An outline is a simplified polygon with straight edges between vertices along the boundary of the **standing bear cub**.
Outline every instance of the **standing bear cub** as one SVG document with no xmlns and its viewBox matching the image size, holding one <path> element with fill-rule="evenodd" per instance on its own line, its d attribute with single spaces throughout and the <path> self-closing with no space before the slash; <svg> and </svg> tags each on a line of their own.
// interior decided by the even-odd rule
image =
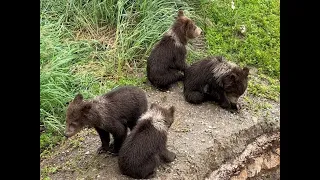
<svg viewBox="0 0 320 180">
<path fill-rule="evenodd" d="M 187 102 L 195 104 L 199 104 L 206 101 L 218 101 L 221 107 L 231 110 L 238 110 L 237 103 L 238 99 L 245 91 L 247 87 L 249 70 L 247 67 L 241 68 L 235 64 L 231 62 L 226 61 L 220 56 L 216 56 L 214 57 L 208 57 L 193 64 L 185 71 L 184 88 L 184 96 Z"/>
<path fill-rule="evenodd" d="M 98 153 L 103 153 L 108 151 L 116 155 L 127 135 L 127 130 L 128 126 L 132 130 L 140 116 L 145 112 L 146 112 L 148 107 L 145 92 L 138 88 L 131 86 L 123 86 L 115 89 L 106 94 L 87 101 L 83 100 L 83 96 L 79 93 L 70 104 L 67 109 L 66 120 L 66 126 L 65 137 L 71 137 L 77 133 L 85 127 L 93 127 L 98 133 L 102 143 L 101 147 L 98 149 Z M 113 136 L 114 142 L 109 148 L 110 136 L 110 132 Z"/>
<path fill-rule="evenodd" d="M 161 91 L 165 91 L 169 89 L 171 84 L 183 80 L 184 75 L 180 71 L 184 72 L 188 65 L 187 65 L 185 61 L 187 52 L 185 47 L 188 40 L 198 37 L 201 33 L 201 29 L 195 25 L 195 24 L 192 20 L 185 16 L 182 10 L 179 10 L 178 15 L 174 23 L 170 29 L 155 46 L 150 55 L 147 61 L 147 77 L 151 84 Z"/>
<path fill-rule="evenodd" d="M 120 149 L 118 161 L 120 170 L 122 174 L 129 176 L 133 178 L 140 179 L 151 178 L 155 176 L 156 169 L 160 164 L 162 162 L 168 163 L 174 161 L 176 154 L 168 150 L 166 146 L 167 142 L 167 135 L 168 131 L 172 124 L 174 120 L 174 115 L 175 109 L 172 105 L 168 110 L 158 105 L 153 103 L 150 108 L 138 121 L 137 126 L 133 130 L 128 136 Z"/>
</svg>

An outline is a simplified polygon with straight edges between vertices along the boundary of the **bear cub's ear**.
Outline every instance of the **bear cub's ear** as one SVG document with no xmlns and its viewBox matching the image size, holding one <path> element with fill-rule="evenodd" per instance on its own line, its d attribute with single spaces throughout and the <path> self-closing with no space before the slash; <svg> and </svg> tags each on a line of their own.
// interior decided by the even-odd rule
<svg viewBox="0 0 320 180">
<path fill-rule="evenodd" d="M 92 104 L 88 103 L 87 103 L 83 105 L 81 110 L 84 114 L 88 114 L 91 108 L 92 108 Z"/>
<path fill-rule="evenodd" d="M 180 17 L 184 16 L 184 14 L 183 10 L 179 10 L 178 13 L 178 17 Z"/>
<path fill-rule="evenodd" d="M 233 73 L 231 75 L 230 73 L 230 78 L 232 82 L 234 82 L 238 81 L 239 78 L 237 74 Z"/>
<path fill-rule="evenodd" d="M 249 74 L 249 68 L 248 67 L 244 67 L 243 70 L 245 76 L 248 76 Z"/>
<path fill-rule="evenodd" d="M 78 93 L 80 94 L 77 94 L 73 101 L 73 102 L 77 104 L 82 102 L 83 101 L 83 97 L 82 94 Z"/>
</svg>

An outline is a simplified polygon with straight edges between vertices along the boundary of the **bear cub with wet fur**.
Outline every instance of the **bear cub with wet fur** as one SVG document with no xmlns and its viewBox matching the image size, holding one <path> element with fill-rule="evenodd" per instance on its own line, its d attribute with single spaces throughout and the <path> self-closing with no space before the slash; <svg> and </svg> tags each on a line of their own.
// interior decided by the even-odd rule
<svg viewBox="0 0 320 180">
<path fill-rule="evenodd" d="M 201 33 L 201 29 L 195 25 L 195 24 L 192 20 L 185 16 L 182 10 L 179 10 L 175 22 L 162 38 L 155 46 L 150 55 L 147 61 L 147 77 L 149 81 L 153 86 L 162 91 L 165 91 L 169 89 L 171 84 L 173 84 L 179 81 L 183 80 L 184 75 L 182 74 L 188 66 L 185 61 L 187 52 L 185 47 L 189 39 L 197 38 Z"/>
<path fill-rule="evenodd" d="M 162 163 L 168 163 L 173 161 L 176 157 L 175 153 L 168 150 L 166 146 L 167 144 L 167 134 L 169 129 L 174 121 L 174 116 L 175 108 L 176 107 L 172 106 L 168 109 L 162 107 L 158 105 L 153 103 L 148 111 L 142 115 L 133 131 L 129 134 L 120 150 L 118 160 L 120 170 L 122 174 L 129 176 L 133 178 L 140 179 L 151 178 L 155 176 L 156 168 Z"/>
<path fill-rule="evenodd" d="M 98 153 L 103 153 L 108 151 L 116 156 L 127 135 L 127 130 L 128 126 L 132 130 L 140 116 L 147 111 L 148 106 L 145 92 L 136 87 L 130 86 L 123 86 L 115 89 L 103 95 L 90 100 L 83 100 L 83 96 L 79 94 L 75 97 L 73 101 L 69 103 L 66 115 L 66 127 L 65 136 L 70 137 L 81 131 L 84 127 L 95 128 L 101 140 L 102 146 L 98 149 Z M 114 141 L 109 147 L 110 137 L 111 133 L 113 137 Z"/>
<path fill-rule="evenodd" d="M 185 71 L 184 88 L 184 97 L 187 102 L 195 104 L 199 104 L 206 101 L 217 101 L 221 107 L 233 111 L 238 111 L 239 109 L 237 103 L 239 98 L 245 91 L 247 87 L 249 70 L 247 67 L 241 68 L 235 64 L 226 60 L 220 56 L 214 56 L 212 57 L 208 57 L 193 64 Z"/>
</svg>

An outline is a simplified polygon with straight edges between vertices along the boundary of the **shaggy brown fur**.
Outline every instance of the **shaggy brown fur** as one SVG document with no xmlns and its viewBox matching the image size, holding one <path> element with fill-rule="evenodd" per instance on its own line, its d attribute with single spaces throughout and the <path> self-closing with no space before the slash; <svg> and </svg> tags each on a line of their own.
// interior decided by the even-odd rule
<svg viewBox="0 0 320 180">
<path fill-rule="evenodd" d="M 98 149 L 98 153 L 102 153 L 108 151 L 112 153 L 117 154 L 123 142 L 127 135 L 127 126 L 132 130 L 138 119 L 147 109 L 147 99 L 144 91 L 136 87 L 128 86 L 123 87 L 117 88 L 106 94 L 99 96 L 92 100 L 85 101 L 80 93 L 79 93 L 69 105 L 67 111 L 65 136 L 70 137 L 74 135 L 85 127 L 93 127 L 98 133 L 102 142 L 102 146 Z M 109 146 L 110 136 L 110 132 L 113 136 L 115 143 Z"/>
<path fill-rule="evenodd" d="M 152 104 L 150 108 L 138 121 L 137 125 L 134 129 L 129 135 L 126 139 L 121 148 L 119 154 L 118 162 L 122 174 L 135 178 L 141 179 L 142 178 L 151 178 L 155 176 L 155 172 L 156 168 L 160 165 L 161 161 L 167 163 L 174 161 L 176 154 L 168 150 L 166 146 L 167 142 L 167 133 L 172 124 L 174 120 L 174 115 L 175 109 L 172 105 L 168 110 L 156 104 Z"/>
<path fill-rule="evenodd" d="M 151 84 L 157 88 L 162 91 L 168 90 L 172 84 L 183 79 L 184 75 L 180 71 L 184 72 L 188 65 L 187 65 L 185 61 L 187 51 L 185 46 L 187 43 L 188 39 L 192 39 L 198 37 L 201 33 L 201 29 L 195 25 L 195 24 L 192 20 L 185 16 L 182 10 L 179 10 L 176 20 L 170 29 L 155 46 L 150 55 L 147 62 L 147 77 Z"/>
<path fill-rule="evenodd" d="M 241 68 L 235 64 L 225 60 L 219 56 L 214 57 L 209 57 L 199 61 L 195 63 L 188 68 L 185 73 L 184 86 L 184 94 L 186 101 L 195 104 L 199 104 L 206 101 L 213 100 L 218 101 L 221 107 L 228 109 L 238 110 L 237 103 L 238 99 L 245 91 L 247 87 L 248 78 L 249 70 L 247 67 Z"/>
</svg>

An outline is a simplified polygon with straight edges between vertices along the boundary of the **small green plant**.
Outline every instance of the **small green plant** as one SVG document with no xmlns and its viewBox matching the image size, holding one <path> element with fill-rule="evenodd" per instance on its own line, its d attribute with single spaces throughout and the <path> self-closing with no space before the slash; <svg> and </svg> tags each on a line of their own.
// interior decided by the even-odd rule
<svg viewBox="0 0 320 180">
<path fill-rule="evenodd" d="M 58 167 L 51 166 L 47 166 L 41 169 L 41 176 L 45 178 L 42 179 L 51 179 L 47 176 L 54 173 L 57 172 L 58 168 L 59 169 Z"/>
<path fill-rule="evenodd" d="M 264 97 L 270 99 L 277 101 L 279 100 L 279 98 L 280 84 L 274 84 L 266 85 L 260 82 L 260 83 L 256 81 L 252 80 L 248 82 L 248 92 L 253 95 L 258 96 Z"/>
<path fill-rule="evenodd" d="M 42 133 L 40 136 L 40 153 L 44 151 L 42 150 L 48 149 L 52 149 L 54 146 L 56 144 L 62 140 L 63 136 L 55 134 L 53 133 L 55 132 L 48 132 L 46 133 Z"/>
</svg>

